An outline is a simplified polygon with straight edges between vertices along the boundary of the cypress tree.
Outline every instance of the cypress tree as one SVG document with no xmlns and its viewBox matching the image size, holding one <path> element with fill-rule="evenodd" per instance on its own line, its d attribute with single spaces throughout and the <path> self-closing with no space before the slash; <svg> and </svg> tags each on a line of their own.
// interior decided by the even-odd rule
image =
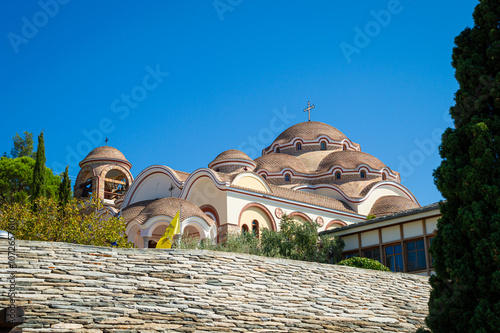
<svg viewBox="0 0 500 333">
<path fill-rule="evenodd" d="M 498 332 L 500 325 L 500 111 L 500 0 L 481 0 L 473 12 L 474 27 L 465 29 L 455 40 L 452 61 L 459 87 L 455 95 L 455 105 L 449 109 L 456 128 L 445 130 L 440 148 L 442 163 L 434 172 L 435 183 L 446 200 L 441 206 L 442 216 L 438 223 L 437 234 L 432 242 L 431 251 L 436 274 L 430 280 L 432 288 L 427 323 L 432 332 Z"/>
<path fill-rule="evenodd" d="M 33 172 L 33 187 L 31 200 L 33 201 L 40 197 L 44 197 L 46 193 L 46 185 L 45 172 L 46 174 L 45 165 L 45 160 L 46 162 L 45 153 L 43 131 L 38 137 L 38 144 L 37 148 L 35 164 Z"/>
<path fill-rule="evenodd" d="M 63 177 L 60 184 L 59 193 L 59 201 L 61 206 L 64 206 L 70 201 L 71 197 L 71 183 L 69 178 L 68 169 L 69 166 L 66 166 L 66 168 L 63 174 Z"/>
</svg>

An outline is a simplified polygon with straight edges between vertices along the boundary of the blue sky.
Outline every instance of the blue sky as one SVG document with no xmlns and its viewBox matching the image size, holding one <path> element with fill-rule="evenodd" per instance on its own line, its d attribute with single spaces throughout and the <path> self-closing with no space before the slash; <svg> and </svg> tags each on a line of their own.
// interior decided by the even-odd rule
<svg viewBox="0 0 500 333">
<path fill-rule="evenodd" d="M 187 172 L 206 166 L 222 151 L 233 148 L 243 150 L 254 159 L 287 127 L 308 119 L 303 110 L 309 100 L 316 106 L 311 114 L 312 120 L 321 121 L 338 128 L 366 152 L 375 156 L 402 175 L 403 182 L 424 206 L 442 198 L 433 183 L 432 171 L 440 164 L 438 149 L 441 133 L 452 124 L 448 112 L 458 86 L 450 63 L 454 39 L 465 27 L 473 25 L 472 13 L 477 1 L 332 1 L 252 1 L 248 0 L 166 1 L 121 1 L 41 0 L 41 1 L 0 1 L 0 67 L 0 106 L 3 126 L 0 139 L 0 153 L 11 150 L 14 133 L 28 131 L 37 135 L 44 129 L 48 167 L 59 173 L 69 164 L 73 180 L 79 171 L 78 164 L 91 149 L 104 144 L 104 137 L 109 137 L 109 145 L 120 149 L 132 163 L 134 177 L 149 165 L 162 164 Z"/>
</svg>

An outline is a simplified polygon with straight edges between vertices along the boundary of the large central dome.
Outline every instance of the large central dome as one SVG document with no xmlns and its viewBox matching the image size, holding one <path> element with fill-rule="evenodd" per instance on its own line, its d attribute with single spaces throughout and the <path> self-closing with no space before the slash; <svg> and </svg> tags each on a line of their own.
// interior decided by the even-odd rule
<svg viewBox="0 0 500 333">
<path fill-rule="evenodd" d="M 334 127 L 330 125 L 321 122 L 311 121 L 299 123 L 290 127 L 281 133 L 276 139 L 273 143 L 286 144 L 292 141 L 294 138 L 299 137 L 305 140 L 315 140 L 321 136 L 325 136 L 329 137 L 332 141 L 341 141 L 347 138 L 343 133 Z"/>
</svg>

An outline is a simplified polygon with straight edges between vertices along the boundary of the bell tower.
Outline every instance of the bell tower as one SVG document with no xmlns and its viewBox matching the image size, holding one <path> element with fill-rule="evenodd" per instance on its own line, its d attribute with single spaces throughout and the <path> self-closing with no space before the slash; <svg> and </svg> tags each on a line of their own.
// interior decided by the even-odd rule
<svg viewBox="0 0 500 333">
<path fill-rule="evenodd" d="M 94 149 L 78 164 L 81 168 L 74 185 L 74 198 L 96 197 L 103 200 L 106 205 L 116 205 L 123 197 L 134 180 L 130 171 L 132 165 L 118 149 L 106 145 Z"/>
</svg>

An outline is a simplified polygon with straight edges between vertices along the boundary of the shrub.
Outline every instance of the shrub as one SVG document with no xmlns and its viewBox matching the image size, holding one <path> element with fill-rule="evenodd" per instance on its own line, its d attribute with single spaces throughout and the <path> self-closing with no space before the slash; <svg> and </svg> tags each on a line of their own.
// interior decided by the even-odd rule
<svg viewBox="0 0 500 333">
<path fill-rule="evenodd" d="M 353 257 L 349 258 L 339 262 L 338 265 L 342 265 L 347 266 L 361 268 L 376 270 L 385 271 L 389 271 L 391 270 L 387 267 L 381 264 L 379 261 L 367 258 L 361 257 Z"/>
</svg>

